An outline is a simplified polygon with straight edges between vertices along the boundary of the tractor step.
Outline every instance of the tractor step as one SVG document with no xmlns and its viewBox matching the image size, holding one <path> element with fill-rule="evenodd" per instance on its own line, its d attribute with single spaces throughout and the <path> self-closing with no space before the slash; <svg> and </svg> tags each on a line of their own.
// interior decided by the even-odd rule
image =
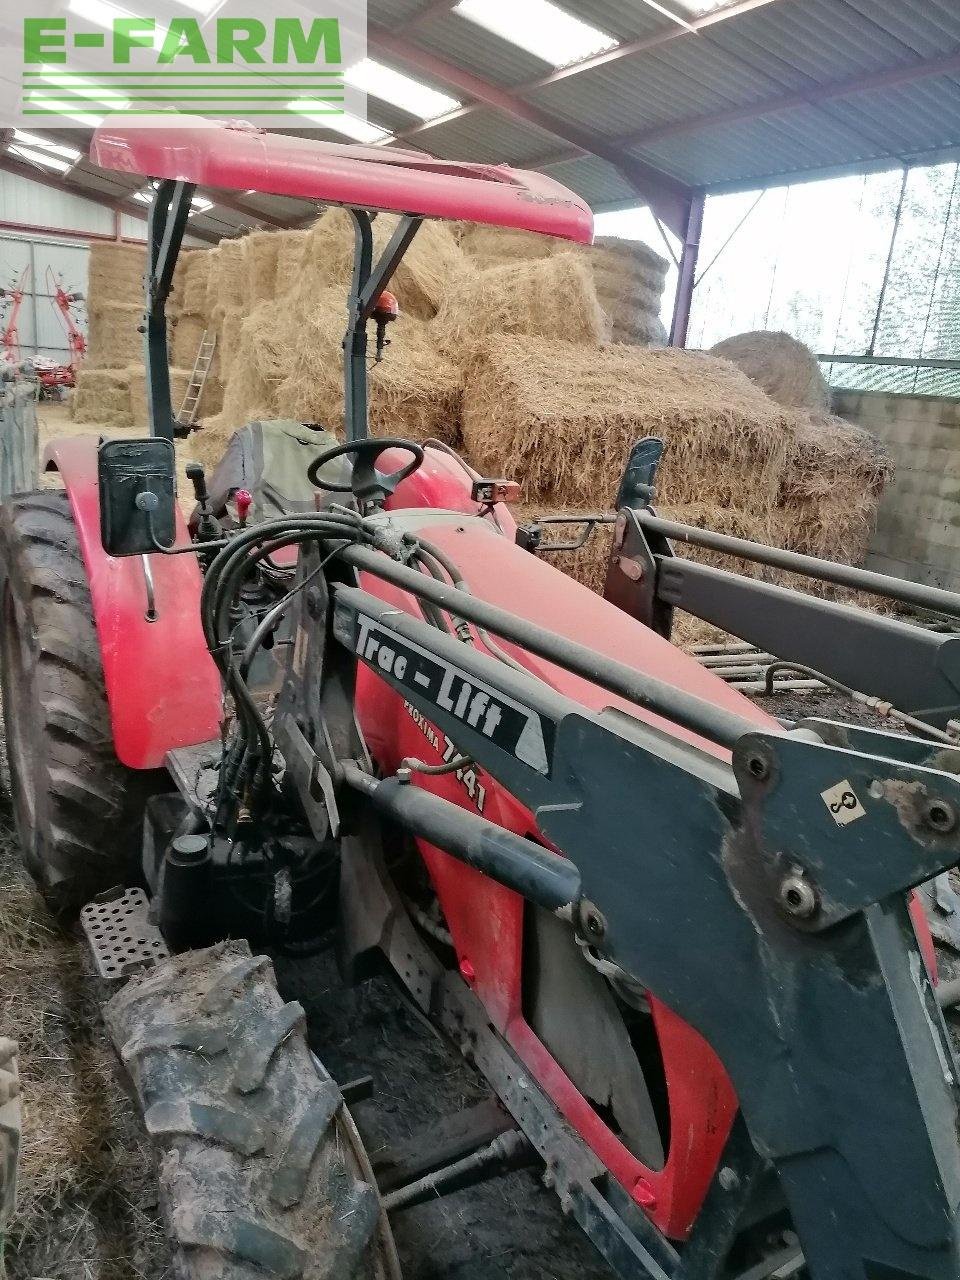
<svg viewBox="0 0 960 1280">
<path fill-rule="evenodd" d="M 169 956 L 170 952 L 158 928 L 148 920 L 148 898 L 141 888 L 133 887 L 125 890 L 118 888 L 101 895 L 84 906 L 80 914 L 80 921 L 100 976 L 109 980 L 119 980 L 140 969 L 148 967 Z"/>
</svg>

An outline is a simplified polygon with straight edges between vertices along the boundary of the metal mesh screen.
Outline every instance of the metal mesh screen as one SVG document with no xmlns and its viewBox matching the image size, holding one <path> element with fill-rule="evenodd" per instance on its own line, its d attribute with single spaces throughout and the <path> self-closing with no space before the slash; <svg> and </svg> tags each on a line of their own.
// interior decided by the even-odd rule
<svg viewBox="0 0 960 1280">
<path fill-rule="evenodd" d="M 955 162 L 883 173 L 853 176 L 755 192 L 711 197 L 707 204 L 687 345 L 707 348 L 728 335 L 755 329 L 787 331 L 821 354 L 824 372 L 832 386 L 951 397 L 960 394 L 960 167 Z"/>
</svg>

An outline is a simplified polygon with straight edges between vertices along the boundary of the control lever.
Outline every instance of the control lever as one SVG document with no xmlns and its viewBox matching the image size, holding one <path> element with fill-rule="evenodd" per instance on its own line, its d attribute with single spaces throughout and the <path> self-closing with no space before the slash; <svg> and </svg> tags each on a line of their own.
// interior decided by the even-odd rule
<svg viewBox="0 0 960 1280">
<path fill-rule="evenodd" d="M 198 516 L 196 538 L 198 542 L 216 541 L 222 537 L 222 528 L 211 509 L 204 468 L 200 463 L 191 462 L 186 465 L 186 474 L 193 488 L 198 507 Z"/>
</svg>

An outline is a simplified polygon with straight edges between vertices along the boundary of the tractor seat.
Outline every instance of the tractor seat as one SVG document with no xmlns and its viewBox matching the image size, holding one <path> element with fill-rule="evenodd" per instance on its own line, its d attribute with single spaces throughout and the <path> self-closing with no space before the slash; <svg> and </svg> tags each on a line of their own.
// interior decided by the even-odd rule
<svg viewBox="0 0 960 1280">
<path fill-rule="evenodd" d="M 237 490 L 245 489 L 253 496 L 251 519 L 257 522 L 288 514 L 315 510 L 315 490 L 307 478 L 308 466 L 320 455 L 339 444 L 333 434 L 318 426 L 290 420 L 257 420 L 247 424 L 232 435 L 221 459 L 207 482 L 212 512 L 219 518 L 226 513 L 227 503 Z M 321 474 L 332 483 L 349 483 L 351 467 L 348 458 L 337 458 L 325 466 Z M 323 502 L 346 500 L 343 495 L 322 493 Z M 196 508 L 189 519 L 192 529 L 199 514 Z"/>
</svg>

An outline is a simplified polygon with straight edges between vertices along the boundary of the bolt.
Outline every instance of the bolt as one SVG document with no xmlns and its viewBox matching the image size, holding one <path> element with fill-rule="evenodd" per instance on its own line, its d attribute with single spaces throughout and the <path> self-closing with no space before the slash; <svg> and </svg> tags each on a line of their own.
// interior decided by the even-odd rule
<svg viewBox="0 0 960 1280">
<path fill-rule="evenodd" d="M 740 1184 L 740 1177 L 733 1168 L 726 1166 L 719 1171 L 718 1179 L 719 1184 L 724 1191 L 733 1191 L 739 1188 Z"/>
<path fill-rule="evenodd" d="M 953 806 L 943 799 L 933 798 L 926 802 L 924 813 L 925 822 L 931 829 L 940 834 L 947 834 L 953 831 L 957 823 L 957 816 Z"/>
<path fill-rule="evenodd" d="M 309 615 L 316 620 L 322 617 L 323 613 L 323 594 L 318 588 L 314 587 L 306 593 L 306 604 Z"/>
<path fill-rule="evenodd" d="M 797 919 L 805 919 L 814 915 L 818 908 L 817 894 L 803 875 L 794 874 L 785 878 L 781 884 L 779 894 L 780 903 L 787 914 Z"/>
<path fill-rule="evenodd" d="M 581 905 L 581 921 L 584 929 L 589 936 L 596 940 L 602 939 L 606 932 L 607 924 L 604 916 L 593 903 L 585 900 Z"/>
</svg>

